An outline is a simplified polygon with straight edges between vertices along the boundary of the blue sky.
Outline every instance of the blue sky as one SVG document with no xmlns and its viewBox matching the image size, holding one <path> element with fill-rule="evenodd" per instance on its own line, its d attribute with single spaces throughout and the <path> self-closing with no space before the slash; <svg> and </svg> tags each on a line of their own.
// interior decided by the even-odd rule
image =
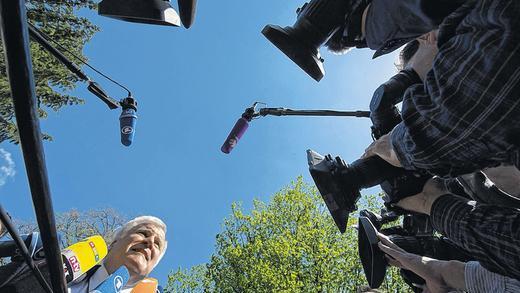
<svg viewBox="0 0 520 293">
<path fill-rule="evenodd" d="M 240 201 L 249 208 L 254 197 L 264 200 L 301 174 L 310 183 L 305 152 L 309 147 L 321 153 L 339 154 L 347 161 L 356 160 L 370 142 L 370 121 L 366 118 L 328 118 L 266 117 L 254 121 L 231 155 L 222 154 L 219 149 L 230 130 L 245 108 L 255 101 L 265 102 L 271 107 L 285 107 L 297 109 L 321 109 L 366 110 L 373 91 L 395 73 L 395 53 L 372 61 L 372 51 L 366 49 L 353 51 L 343 56 L 332 55 L 322 49 L 325 62 L 326 75 L 320 83 L 315 82 L 265 39 L 260 32 L 266 24 L 293 25 L 296 9 L 303 1 L 250 1 L 226 0 L 222 1 L 199 1 L 195 23 L 190 29 L 144 25 L 122 22 L 88 13 L 88 18 L 102 29 L 84 49 L 91 63 L 131 89 L 139 104 L 137 128 L 133 145 L 125 148 L 119 141 L 118 117 L 121 110 L 109 110 L 80 83 L 73 93 L 86 99 L 86 105 L 65 108 L 42 122 L 42 129 L 53 135 L 55 141 L 44 143 L 55 211 L 59 212 L 75 208 L 81 210 L 104 207 L 112 207 L 129 216 L 148 214 L 162 218 L 168 226 L 169 251 L 152 275 L 165 284 L 168 272 L 179 267 L 187 267 L 207 261 L 213 250 L 215 235 L 220 231 L 222 219 L 229 214 L 232 201 Z M 24 166 L 19 147 L 4 142 L 0 147 L 0 191 L 3 206 L 16 218 L 30 219 L 34 217 Z M 84 70 L 97 81 L 116 99 L 125 98 L 125 92 L 86 69 Z"/>
</svg>

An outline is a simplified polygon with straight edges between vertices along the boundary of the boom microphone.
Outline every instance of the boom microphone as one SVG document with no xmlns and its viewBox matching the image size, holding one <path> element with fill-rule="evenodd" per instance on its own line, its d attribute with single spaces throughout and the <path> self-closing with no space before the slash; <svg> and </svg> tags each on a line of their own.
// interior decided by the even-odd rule
<svg viewBox="0 0 520 293">
<path fill-rule="evenodd" d="M 255 111 L 254 107 L 247 108 L 240 119 L 238 119 L 221 148 L 221 151 L 226 154 L 229 154 L 233 148 L 234 148 L 249 126 L 249 123 L 252 119 Z"/>
<path fill-rule="evenodd" d="M 73 282 L 97 264 L 107 255 L 108 251 L 107 246 L 103 238 L 99 235 L 94 235 L 96 236 L 89 237 L 68 247 L 62 251 L 62 256 L 66 282 L 68 283 Z"/>
<path fill-rule="evenodd" d="M 235 123 L 235 124 L 221 148 L 221 151 L 224 153 L 229 154 L 233 148 L 234 148 L 249 126 L 248 120 L 242 117 Z"/>
<path fill-rule="evenodd" d="M 132 143 L 135 131 L 137 117 L 136 113 L 137 109 L 137 102 L 130 96 L 120 102 L 122 108 L 122 112 L 119 118 L 120 122 L 121 143 L 126 146 L 130 146 Z"/>
</svg>

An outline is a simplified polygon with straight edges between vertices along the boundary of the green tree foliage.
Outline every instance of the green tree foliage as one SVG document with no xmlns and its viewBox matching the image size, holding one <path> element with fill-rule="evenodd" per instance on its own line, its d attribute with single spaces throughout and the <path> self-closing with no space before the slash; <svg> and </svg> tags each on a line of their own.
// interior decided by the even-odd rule
<svg viewBox="0 0 520 293">
<path fill-rule="evenodd" d="M 73 209 L 63 213 L 56 214 L 56 227 L 59 234 L 61 235 L 65 245 L 68 246 L 79 241 L 80 240 L 93 235 L 101 235 L 105 240 L 109 244 L 113 237 L 115 229 L 127 222 L 126 217 L 115 210 L 110 208 L 105 208 L 96 210 L 80 211 Z M 33 222 L 27 222 L 16 220 L 15 222 L 18 229 L 22 234 L 30 233 L 37 230 L 37 224 Z"/>
<path fill-rule="evenodd" d="M 98 29 L 87 18 L 76 15 L 80 9 L 93 9 L 97 6 L 93 0 L 27 0 L 26 3 L 28 20 L 46 34 L 73 53 L 86 60 L 82 52 L 85 45 Z M 39 114 L 41 118 L 45 118 L 49 109 L 56 111 L 67 105 L 74 105 L 84 103 L 81 98 L 66 94 L 74 88 L 78 78 L 71 73 L 59 62 L 36 43 L 31 41 L 30 47 L 35 78 L 36 92 L 39 108 Z M 18 140 L 13 107 L 10 95 L 10 90 L 6 71 L 6 67 L 2 45 L 0 45 L 0 143 L 6 140 L 16 143 Z M 63 52 L 67 57 L 72 58 L 70 54 Z M 47 135 L 43 136 L 47 139 L 52 139 Z"/>
<path fill-rule="evenodd" d="M 251 212 L 245 213 L 240 204 L 233 203 L 231 215 L 223 222 L 223 231 L 216 236 L 216 248 L 209 262 L 189 269 L 179 269 L 169 275 L 168 292 L 356 292 L 359 287 L 366 284 L 361 264 L 358 259 L 357 242 L 357 229 L 349 228 L 345 234 L 340 234 L 316 190 L 307 186 L 300 177 L 296 182 L 274 195 L 268 203 L 255 199 Z M 382 287 L 389 292 L 407 292 L 408 289 L 395 270 L 390 270 Z M 355 217 L 350 217 L 349 226 L 355 226 L 357 221 Z M 373 204 L 375 196 L 363 202 Z"/>
</svg>

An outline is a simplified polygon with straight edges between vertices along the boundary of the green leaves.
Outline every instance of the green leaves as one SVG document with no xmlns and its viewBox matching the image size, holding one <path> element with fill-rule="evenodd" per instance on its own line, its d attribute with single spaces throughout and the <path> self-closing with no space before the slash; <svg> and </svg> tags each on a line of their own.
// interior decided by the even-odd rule
<svg viewBox="0 0 520 293">
<path fill-rule="evenodd" d="M 356 292 L 358 287 L 367 284 L 358 258 L 357 245 L 357 230 L 349 228 L 345 234 L 340 234 L 316 190 L 305 184 L 301 177 L 289 186 L 272 196 L 269 202 L 254 200 L 252 211 L 245 211 L 239 203 L 234 203 L 231 208 L 231 214 L 223 222 L 222 231 L 216 237 L 216 248 L 208 263 L 186 270 L 179 269 L 169 275 L 168 292 Z M 406 287 L 395 272 L 390 274 L 383 286 L 393 292 L 407 292 Z M 370 204 L 375 208 L 375 196 L 362 201 Z M 357 219 L 351 216 L 349 227 L 356 225 Z"/>
<path fill-rule="evenodd" d="M 85 45 L 98 29 L 88 19 L 78 16 L 77 12 L 81 9 L 95 9 L 96 5 L 94 0 L 52 1 L 27 0 L 26 3 L 28 20 L 54 40 L 79 57 L 86 60 L 82 52 Z M 30 45 L 38 104 L 40 118 L 47 118 L 47 110 L 57 111 L 65 106 L 77 105 L 85 102 L 79 97 L 72 96 L 66 93 L 76 88 L 77 77 L 66 69 L 61 63 L 43 49 L 36 43 L 31 41 Z M 18 140 L 13 110 L 2 45 L 0 44 L 0 99 L 0 143 L 6 140 L 17 144 Z M 70 59 L 76 61 L 70 53 L 62 52 Z M 44 139 L 52 139 L 49 135 L 43 134 Z"/>
</svg>

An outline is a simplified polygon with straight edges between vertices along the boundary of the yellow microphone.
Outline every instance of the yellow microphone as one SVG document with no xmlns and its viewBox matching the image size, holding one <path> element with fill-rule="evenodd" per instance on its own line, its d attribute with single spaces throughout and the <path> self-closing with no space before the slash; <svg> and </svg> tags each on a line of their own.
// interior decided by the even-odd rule
<svg viewBox="0 0 520 293">
<path fill-rule="evenodd" d="M 108 248 L 103 238 L 99 235 L 95 235 L 82 240 L 68 247 L 62 251 L 63 266 L 67 283 L 73 282 L 101 261 L 108 253 Z"/>
<path fill-rule="evenodd" d="M 156 293 L 157 291 L 158 285 L 158 281 L 154 278 L 146 278 L 141 281 L 132 289 L 131 293 Z"/>
</svg>

